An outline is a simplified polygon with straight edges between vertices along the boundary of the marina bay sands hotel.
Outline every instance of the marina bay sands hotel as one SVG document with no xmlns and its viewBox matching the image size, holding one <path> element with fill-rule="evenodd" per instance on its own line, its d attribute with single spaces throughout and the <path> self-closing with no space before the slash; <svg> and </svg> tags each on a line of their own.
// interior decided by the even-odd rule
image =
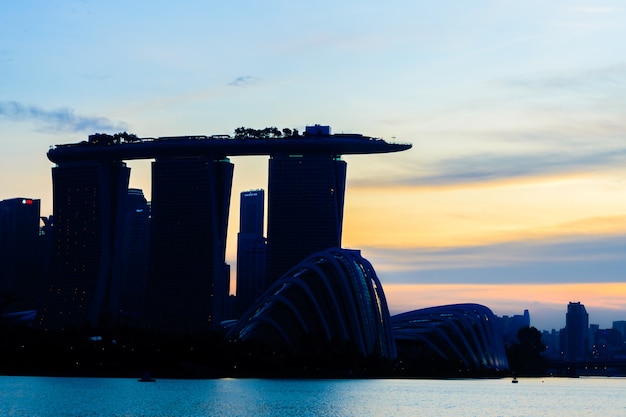
<svg viewBox="0 0 626 417">
<path fill-rule="evenodd" d="M 152 187 L 147 241 L 148 247 L 144 282 L 139 283 L 146 291 L 136 293 L 135 304 L 141 306 L 138 321 L 147 328 L 170 333 L 193 334 L 208 330 L 223 319 L 224 305 L 228 296 L 229 267 L 225 262 L 228 217 L 234 166 L 228 157 L 244 155 L 269 155 L 266 288 L 309 254 L 341 245 L 346 169 L 342 155 L 398 152 L 411 147 L 357 134 L 331 134 L 329 126 L 307 126 L 305 133 L 279 137 L 215 136 L 192 136 L 140 139 L 134 136 L 91 135 L 89 141 L 53 146 L 46 155 L 52 163 L 54 238 L 50 269 L 50 284 L 39 313 L 38 324 L 48 330 L 116 322 L 126 313 L 121 289 L 128 285 L 122 272 L 132 251 L 125 239 L 129 232 L 128 211 L 130 169 L 124 161 L 139 159 L 152 159 Z"/>
</svg>

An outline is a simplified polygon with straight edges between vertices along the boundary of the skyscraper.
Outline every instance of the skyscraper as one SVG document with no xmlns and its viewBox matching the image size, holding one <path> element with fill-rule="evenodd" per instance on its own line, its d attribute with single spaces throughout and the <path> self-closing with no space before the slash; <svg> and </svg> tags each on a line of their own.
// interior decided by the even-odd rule
<svg viewBox="0 0 626 417">
<path fill-rule="evenodd" d="M 0 201 L 0 301 L 4 307 L 0 313 L 33 310 L 37 307 L 37 300 L 43 281 L 44 269 L 42 252 L 39 243 L 40 200 L 27 198 L 14 198 Z"/>
<path fill-rule="evenodd" d="M 565 353 L 567 358 L 571 360 L 577 360 L 584 359 L 587 353 L 588 339 L 589 318 L 584 305 L 579 302 L 569 302 L 566 315 L 566 340 Z"/>
<path fill-rule="evenodd" d="M 346 172 L 346 163 L 337 156 L 316 154 L 296 155 L 282 155 L 272 155 L 269 161 L 268 214 L 268 254 L 267 279 L 268 285 L 278 279 L 291 268 L 313 253 L 335 247 L 341 247 L 342 226 Z"/>
<path fill-rule="evenodd" d="M 530 326 L 530 315 L 528 310 L 524 310 L 523 315 L 515 315 L 511 316 L 505 315 L 501 317 L 497 317 L 497 320 L 500 322 L 503 338 L 506 344 L 513 344 L 518 342 L 517 336 L 520 329 Z"/>
<path fill-rule="evenodd" d="M 135 326 L 139 324 L 139 318 L 143 311 L 149 263 L 150 212 L 150 206 L 145 198 L 142 190 L 133 188 L 128 190 L 128 195 L 124 217 L 123 233 L 121 253 L 121 276 L 118 289 L 120 295 L 119 300 L 120 323 L 129 326 Z"/>
<path fill-rule="evenodd" d="M 116 284 L 120 258 L 118 253 L 126 201 L 130 169 L 121 161 L 83 161 L 60 164 L 52 169 L 53 185 L 54 241 L 51 257 L 50 282 L 38 320 L 44 328 L 57 329 L 69 326 L 80 327 L 86 324 L 93 326 L 109 320 L 117 314 L 118 301 L 117 294 L 111 290 Z"/>
<path fill-rule="evenodd" d="M 263 235 L 264 213 L 264 190 L 254 190 L 240 193 L 240 227 L 238 235 L 237 254 L 237 313 L 242 314 L 263 292 L 265 288 L 266 248 L 266 241 Z"/>
<path fill-rule="evenodd" d="M 240 233 L 249 234 L 259 236 L 263 236 L 264 226 L 264 190 L 260 189 L 258 190 L 254 190 L 242 192 L 240 195 Z"/>
<path fill-rule="evenodd" d="M 209 156 L 192 157 L 158 157 L 152 167 L 152 181 L 150 267 L 146 305 L 145 321 L 149 328 L 171 333 L 188 334 L 203 332 L 221 321 L 225 302 L 229 290 L 228 269 L 225 263 L 225 248 L 233 166 L 227 159 L 215 159 Z"/>
<path fill-rule="evenodd" d="M 622 320 L 618 320 L 620 321 L 613 321 L 612 324 L 612 328 L 618 331 L 621 335 L 624 340 L 626 340 L 626 321 Z"/>
</svg>

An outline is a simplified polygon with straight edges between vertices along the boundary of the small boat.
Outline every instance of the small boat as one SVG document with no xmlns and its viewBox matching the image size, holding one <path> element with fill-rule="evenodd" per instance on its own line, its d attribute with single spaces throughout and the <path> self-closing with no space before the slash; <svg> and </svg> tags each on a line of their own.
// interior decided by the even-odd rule
<svg viewBox="0 0 626 417">
<path fill-rule="evenodd" d="M 147 372 L 142 375 L 142 377 L 137 381 L 140 382 L 154 382 L 157 381 L 153 378 L 152 378 L 150 373 L 148 372 Z"/>
</svg>

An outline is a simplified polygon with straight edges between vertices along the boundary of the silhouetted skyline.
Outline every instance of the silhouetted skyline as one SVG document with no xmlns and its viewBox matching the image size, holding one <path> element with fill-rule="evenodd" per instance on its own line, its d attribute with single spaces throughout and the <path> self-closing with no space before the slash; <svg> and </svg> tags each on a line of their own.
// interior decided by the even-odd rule
<svg viewBox="0 0 626 417">
<path fill-rule="evenodd" d="M 128 311 L 121 306 L 124 273 L 127 230 L 126 214 L 128 206 L 130 169 L 124 159 L 152 158 L 152 198 L 150 210 L 147 276 L 132 278 L 145 282 L 145 289 L 132 309 L 137 313 L 134 326 L 167 333 L 201 334 L 219 326 L 225 318 L 230 286 L 230 269 L 225 257 L 232 184 L 235 167 L 228 158 L 228 154 L 264 153 L 269 155 L 268 187 L 269 191 L 267 249 L 264 253 L 265 274 L 254 276 L 266 280 L 257 284 L 261 292 L 311 254 L 331 248 L 340 247 L 346 175 L 346 163 L 340 159 L 342 153 L 387 153 L 410 149 L 410 145 L 395 144 L 357 134 L 332 135 L 329 126 L 308 126 L 302 136 L 293 132 L 285 137 L 276 128 L 272 140 L 249 128 L 250 135 L 174 137 L 143 139 L 125 133 L 116 135 L 94 134 L 80 143 L 54 146 L 47 156 L 58 165 L 53 170 L 54 203 L 53 216 L 55 220 L 49 281 L 36 323 L 44 329 L 57 330 L 69 327 L 114 327 L 121 323 L 131 324 Z M 262 231 L 263 211 L 256 214 L 256 229 Z M 243 304 L 251 304 L 256 299 L 244 297 Z M 257 290 L 247 291 L 242 292 L 251 297 Z"/>
<path fill-rule="evenodd" d="M 169 217 L 161 217 L 160 226 L 151 227 L 150 207 L 141 190 L 125 188 L 128 169 L 121 163 L 75 163 L 55 171 L 55 186 L 63 207 L 39 232 L 39 203 L 29 197 L 0 201 L 0 249 L 5 256 L 0 258 L 2 298 L 2 330 L 11 342 L 2 344 L 3 357 L 19 356 L 19 360 L 2 366 L 2 371 L 71 375 L 122 375 L 155 366 L 169 376 L 287 375 L 296 376 L 366 376 L 503 376 L 511 372 L 515 375 L 620 375 L 626 370 L 623 358 L 626 321 L 615 321 L 610 329 L 589 323 L 589 315 L 581 302 L 568 303 L 564 329 L 541 332 L 532 326 L 528 309 L 521 315 L 496 317 L 487 306 L 476 304 L 441 305 L 390 316 L 383 287 L 372 266 L 358 251 L 336 248 L 319 251 L 298 262 L 262 295 L 253 294 L 233 317 L 226 310 L 228 268 L 223 256 L 214 263 L 217 273 L 196 266 L 221 247 L 206 240 L 206 228 L 182 228 L 181 218 L 195 226 L 203 222 L 220 226 L 201 203 L 178 212 L 179 193 L 189 194 L 189 187 L 175 187 L 181 172 L 193 189 L 202 178 L 216 177 L 220 187 L 209 187 L 203 199 L 223 201 L 211 191 L 225 188 L 221 172 L 233 176 L 231 163 L 201 160 L 198 165 L 186 158 L 159 168 L 156 175 L 166 175 L 169 186 L 156 185 L 167 198 L 158 202 L 173 211 Z M 263 190 L 241 193 L 242 257 L 250 257 L 250 266 L 259 266 L 266 253 L 262 226 Z M 241 284 L 265 284 L 264 276 L 250 269 Z M 52 254 L 50 284 L 45 283 L 46 252 Z M 294 247 L 311 236 L 295 232 L 290 238 Z M 221 316 L 240 319 L 221 323 Z M 37 319 L 30 309 L 41 307 Z M 71 177 L 78 172 L 83 174 L 78 182 Z M 32 355 L 42 358 L 31 365 Z M 205 171 L 212 166 L 218 175 Z M 175 258 L 162 255 L 171 250 Z M 161 255 L 166 262 L 153 261 Z M 135 354 L 143 360 L 133 363 Z"/>
<path fill-rule="evenodd" d="M 44 156 L 50 145 L 82 141 L 91 133 L 129 131 L 144 137 L 179 135 L 230 134 L 240 126 L 286 126 L 303 131 L 307 122 L 330 124 L 338 131 L 357 132 L 413 144 L 412 152 L 362 159 L 346 156 L 350 168 L 342 239 L 346 247 L 358 248 L 375 264 L 394 312 L 443 303 L 482 302 L 501 315 L 529 308 L 541 329 L 560 326 L 563 304 L 580 299 L 604 328 L 626 311 L 626 223 L 623 78 L 624 4 L 613 1 L 601 4 L 560 0 L 512 4 L 492 1 L 451 6 L 440 2 L 321 2 L 314 10 L 302 4 L 248 4 L 248 8 L 232 3 L 147 4 L 98 3 L 61 0 L 35 8 L 18 1 L 4 5 L 1 24 L 0 71 L 4 91 L 0 103 L 0 200 L 24 196 L 39 199 L 43 216 L 52 214 L 51 164 Z M 264 187 L 255 174 L 267 166 L 265 158 L 241 156 L 231 159 L 241 168 L 233 179 L 233 193 Z M 131 161 L 130 187 L 142 189 L 150 201 L 150 162 Z M 234 265 L 238 219 L 229 220 L 228 262 Z"/>
<path fill-rule="evenodd" d="M 70 182 L 63 182 L 64 180 L 59 179 L 57 185 L 60 192 L 57 198 L 61 201 L 68 200 L 69 194 L 62 194 L 68 190 L 69 190 L 70 184 L 78 184 L 74 178 L 79 179 L 79 181 L 88 181 L 86 182 L 93 181 L 93 178 L 90 181 L 88 172 L 91 169 L 95 175 L 104 175 L 105 181 L 99 180 L 104 186 L 100 190 L 94 189 L 96 194 L 92 194 L 89 188 L 83 188 L 87 193 L 82 201 L 87 207 L 91 207 L 94 203 L 90 200 L 99 193 L 101 193 L 100 197 L 95 197 L 94 201 L 98 201 L 103 198 L 106 199 L 108 198 L 115 202 L 121 196 L 125 197 L 126 192 L 133 195 L 139 193 L 145 202 L 145 199 L 141 190 L 134 191 L 130 189 L 127 190 L 128 186 L 129 169 L 125 165 L 118 162 L 113 162 L 109 165 L 101 165 L 88 160 L 83 164 L 76 164 L 76 160 L 69 163 L 68 168 L 62 169 L 58 166 L 53 169 L 53 177 L 68 178 Z M 301 196 L 297 197 L 293 192 L 300 193 L 304 191 L 304 195 L 311 194 L 310 192 L 314 188 L 303 186 L 302 179 L 307 181 L 313 178 L 319 177 L 319 172 L 335 172 L 337 170 L 330 166 L 326 167 L 313 162 L 313 171 L 310 172 L 305 170 L 303 173 L 291 172 L 288 170 L 281 169 L 281 175 L 274 175 L 278 178 L 288 178 L 289 182 L 284 184 L 290 184 L 284 188 L 282 197 L 277 199 L 274 204 L 277 208 L 280 204 L 276 205 L 278 201 L 283 201 L 287 212 L 293 211 L 292 209 L 299 204 L 303 203 L 303 207 L 307 207 L 311 205 L 310 200 L 307 204 L 307 199 Z M 229 280 L 228 265 L 218 261 L 218 265 L 217 268 L 221 270 L 224 276 L 221 293 L 223 294 L 222 298 L 217 309 L 218 313 L 213 312 L 212 314 L 220 318 L 224 311 L 225 300 L 228 295 Z M 293 164 L 294 160 L 298 166 L 307 160 L 300 155 L 293 155 L 289 157 L 275 157 L 269 159 L 270 167 L 268 174 L 271 174 L 272 170 L 272 162 L 276 167 L 276 164 L 284 165 L 286 167 L 285 163 L 288 162 Z M 340 203 L 335 210 L 338 213 L 334 220 L 330 219 L 330 221 L 321 223 L 335 223 L 339 224 L 339 233 L 330 246 L 341 246 L 341 225 L 343 201 L 342 192 L 340 192 L 338 200 Z M 180 200 L 184 200 L 186 196 L 184 190 L 178 189 L 179 197 L 171 200 L 175 203 L 171 206 L 172 212 L 172 216 L 177 217 L 181 216 L 177 209 L 185 207 L 193 207 L 194 204 L 183 205 L 175 201 Z M 39 200 L 30 198 L 26 199 L 22 198 L 16 198 L 12 199 L 6 200 L 2 204 L 19 204 L 23 205 L 27 202 L 29 207 L 37 208 L 37 212 L 39 212 Z M 256 205 L 262 204 L 260 212 L 254 214 L 256 227 L 257 229 L 262 230 L 263 228 L 263 215 L 262 202 L 256 202 Z M 295 216 L 296 223 L 293 224 L 285 229 L 289 231 L 297 227 L 299 217 L 305 218 L 310 217 L 314 213 L 316 218 L 321 215 L 318 210 L 312 210 L 310 215 L 301 214 Z M 174 142 L 179 141 L 210 140 L 210 137 L 182 137 L 178 138 L 163 138 L 162 141 L 172 140 Z M 116 209 L 117 203 L 114 203 L 109 210 L 114 210 L 104 216 L 111 219 L 118 218 L 122 219 L 124 215 L 120 213 L 118 213 L 119 209 Z M 115 259 L 120 257 L 119 253 L 111 253 L 106 256 L 110 256 L 111 260 L 112 269 L 115 270 L 120 268 L 119 261 Z M 85 142 L 85 143 L 77 145 L 60 145 L 57 149 L 71 149 L 75 146 L 84 147 L 98 148 L 98 145 L 90 145 Z M 333 183 L 329 189 L 332 191 L 331 195 L 336 193 L 332 190 L 341 190 L 343 186 L 341 185 L 346 179 L 342 179 L 339 183 Z M 125 310 L 121 305 L 119 299 L 109 299 L 114 310 L 120 308 L 120 311 Z M 64 214 L 60 216 L 56 216 L 57 224 L 61 230 L 66 230 L 68 226 L 63 224 Z M 172 179 L 170 174 L 162 175 L 162 176 L 172 183 L 171 184 L 170 188 L 174 189 L 178 188 L 176 179 Z M 98 307 L 85 315 L 90 316 L 93 324 L 95 324 L 98 320 L 94 318 L 99 314 L 97 312 L 100 307 Z M 119 226 L 112 225 L 118 221 L 108 220 L 105 224 L 105 229 L 110 229 L 112 230 Z M 49 232 L 52 222 L 52 215 L 49 219 L 43 219 L 47 222 L 45 227 L 41 230 L 46 230 L 47 227 Z M 137 311 L 130 311 L 126 310 L 124 314 L 129 314 L 134 317 L 135 321 L 138 313 Z M 352 135 L 352 137 L 358 140 L 370 141 L 371 139 L 367 138 L 363 138 L 359 135 Z M 241 225 L 245 216 L 245 209 L 244 205 L 239 205 L 244 211 L 241 213 L 240 224 Z M 228 208 L 223 211 L 225 217 L 223 220 L 224 224 L 227 224 Z M 53 261 L 51 268 L 54 274 L 64 273 L 58 271 L 54 272 L 57 267 Z M 118 277 L 116 282 L 111 283 L 112 286 L 119 287 L 122 283 Z M 342 161 L 338 161 L 336 157 L 327 159 L 330 161 L 334 161 L 334 163 L 346 164 Z M 246 193 L 251 195 L 253 193 L 250 191 L 241 193 L 242 201 L 243 203 Z M 94 219 L 90 220 L 86 218 L 78 221 L 82 224 L 88 223 Z M 286 244 L 286 247 L 293 249 L 295 244 L 295 241 Z M 96 299 L 101 300 L 97 302 L 102 302 L 104 298 L 103 294 L 96 295 Z M 611 325 L 600 326 L 593 324 L 598 328 L 603 329 L 601 328 L 611 329 Z M 193 159 L 186 162 L 183 158 L 181 167 L 188 165 Z M 614 318 L 613 322 L 618 322 L 622 319 L 618 314 Z M 76 291 L 75 285 L 70 284 L 69 291 Z M 345 165 L 341 171 L 340 179 L 345 175 Z M 276 216 L 282 220 L 280 221 L 285 221 L 285 214 Z M 183 241 L 188 240 L 187 234 L 183 233 L 181 236 L 183 237 Z M 266 239 L 260 234 L 256 239 L 260 238 L 259 243 Z M 225 136 L 221 136 L 217 139 L 224 140 L 230 140 Z M 25 265 L 29 261 L 22 259 L 21 263 Z M 164 257 L 156 256 L 153 259 L 165 259 Z M 159 267 L 155 267 L 154 270 L 159 271 L 163 269 Z M 263 285 L 256 290 L 257 292 L 262 291 Z M 162 308 L 161 303 L 155 303 L 159 306 L 157 310 Z M 145 291 L 146 288 L 138 289 L 138 287 L 134 290 Z M 346 137 L 350 137 L 350 135 L 342 135 L 338 138 Z M 84 308 L 88 305 L 85 303 L 81 303 L 82 307 Z M 320 181 L 316 180 L 311 183 L 312 184 L 318 183 Z M 257 192 L 263 194 L 263 190 L 257 190 Z M 316 228 L 316 234 L 319 234 L 319 228 Z M 75 267 L 70 266 L 74 271 L 78 269 Z M 198 219 L 205 217 L 202 213 Z M 265 244 L 261 242 L 261 246 L 263 246 L 265 251 Z M 36 256 L 49 256 L 44 254 L 40 254 Z M 97 265 L 94 264 L 92 267 L 98 269 Z M 103 172 L 102 167 L 108 167 Z M 10 221 L 10 218 L 5 218 L 5 221 Z M 193 222 L 190 222 L 190 225 L 197 225 Z M 314 251 L 314 249 L 310 249 L 307 253 Z M 56 291 L 53 287 L 50 291 L 55 292 Z M 327 186 L 322 185 L 322 188 L 329 188 Z M 315 176 L 311 172 L 318 172 Z M 239 314 L 243 312 L 243 310 L 238 310 Z M 543 328 L 539 325 L 543 330 L 548 330 L 548 328 Z M 560 327 L 556 326 L 552 326 L 552 329 Z M 75 317 L 84 317 L 79 314 Z M 66 239 L 60 239 L 63 241 L 70 241 Z M 8 258 L 10 254 L 6 253 L 6 257 Z M 149 139 L 148 142 L 154 141 L 153 139 Z M 222 227 L 225 234 L 225 226 Z M 289 232 L 285 236 L 289 238 Z M 105 247 L 111 245 L 105 243 Z M 103 290 L 108 293 L 109 290 L 105 289 Z M 292 263 L 298 262 L 295 259 Z M 139 209 L 136 211 L 141 211 L 144 209 Z M 305 241 L 310 241 L 310 239 L 305 239 Z M 90 248 L 86 253 L 94 248 Z M 297 256 L 299 260 L 302 256 Z M 195 203 L 199 202 L 196 198 Z M 261 195 L 261 201 L 264 198 Z M 93 259 L 90 255 L 87 257 Z M 88 248 L 84 245 L 85 250 Z M 380 144 L 384 144 L 382 140 Z M 124 147 L 128 145 L 120 145 Z M 315 162 L 315 158 L 311 160 Z M 110 298 L 110 294 L 106 296 Z M 192 186 L 192 189 L 197 189 Z M 85 213 L 92 213 L 89 211 Z M 96 241 L 93 239 L 92 243 Z M 185 260 L 183 264 L 187 263 Z M 167 291 L 165 294 L 169 295 Z M 188 216 L 182 216 L 188 218 Z M 81 246 L 83 244 L 79 242 Z M 108 253 L 106 251 L 102 253 Z M 570 300 L 570 306 L 572 303 Z M 297 209 L 294 213 L 298 211 Z M 251 302 L 250 300 L 247 304 Z"/>
</svg>

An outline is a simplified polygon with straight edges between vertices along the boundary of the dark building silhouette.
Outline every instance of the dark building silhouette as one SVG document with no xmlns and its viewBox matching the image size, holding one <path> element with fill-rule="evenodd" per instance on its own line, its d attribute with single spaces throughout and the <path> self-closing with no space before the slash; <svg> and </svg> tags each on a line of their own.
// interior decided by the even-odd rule
<svg viewBox="0 0 626 417">
<path fill-rule="evenodd" d="M 616 321 L 612 321 L 612 328 L 618 331 L 621 335 L 622 339 L 626 340 L 626 321 L 624 320 L 620 320 Z"/>
<path fill-rule="evenodd" d="M 390 144 L 380 139 L 354 134 L 331 135 L 328 127 L 314 126 L 302 135 L 296 133 L 280 139 L 262 136 L 187 136 L 139 139 L 134 135 L 91 134 L 88 141 L 54 146 L 46 155 L 57 165 L 53 170 L 54 212 L 54 244 L 51 256 L 50 283 L 38 320 L 43 327 L 50 329 L 102 324 L 129 323 L 143 303 L 142 323 L 153 330 L 176 333 L 200 333 L 219 323 L 223 319 L 229 290 L 229 266 L 224 262 L 226 235 L 233 168 L 226 155 L 271 155 L 268 238 L 273 235 L 273 250 L 269 258 L 274 272 L 267 282 L 272 282 L 311 253 L 340 245 L 346 168 L 339 155 L 398 152 L 411 148 L 409 144 Z M 145 240 L 145 216 L 131 215 L 134 195 L 128 196 L 129 171 L 123 160 L 153 158 L 151 212 L 149 238 L 149 264 L 145 301 L 132 301 L 133 295 L 141 292 L 145 252 L 139 249 Z"/>
<path fill-rule="evenodd" d="M 280 365 L 290 364 L 296 366 L 321 366 L 336 369 L 347 369 L 394 359 L 396 355 L 396 349 L 391 328 L 389 312 L 382 286 L 371 264 L 361 256 L 360 251 L 332 248 L 312 255 L 303 260 L 288 274 L 277 280 L 230 330 L 227 337 L 234 346 L 239 365 L 252 368 L 265 367 L 272 371 L 280 371 Z"/>
<path fill-rule="evenodd" d="M 272 155 L 269 162 L 268 195 L 268 257 L 267 276 L 268 286 L 308 256 L 316 252 L 335 247 L 341 247 L 342 228 L 346 172 L 346 163 L 336 155 L 310 154 L 297 155 L 280 154 Z"/>
<path fill-rule="evenodd" d="M 132 327 L 139 325 L 139 320 L 144 308 L 145 294 L 148 274 L 149 260 L 150 214 L 150 207 L 141 189 L 128 189 L 128 194 L 124 216 L 123 233 L 121 253 L 121 276 L 118 290 L 120 295 L 119 308 L 119 324 Z"/>
<path fill-rule="evenodd" d="M 592 357 L 595 359 L 612 359 L 617 354 L 621 353 L 620 351 L 623 345 L 623 339 L 621 333 L 616 329 L 598 329 L 593 334 L 593 338 Z"/>
<path fill-rule="evenodd" d="M 501 324 L 501 330 L 505 344 L 509 345 L 511 344 L 515 344 L 519 342 L 517 337 L 519 330 L 526 327 L 530 327 L 530 315 L 528 310 L 524 310 L 524 313 L 522 315 L 518 315 L 497 317 L 497 321 Z"/>
<path fill-rule="evenodd" d="M 237 279 L 236 283 L 237 307 L 238 314 L 242 314 L 265 290 L 266 248 L 266 241 L 264 237 L 264 190 L 253 190 L 240 193 L 240 227 L 237 239 Z"/>
<path fill-rule="evenodd" d="M 555 328 L 550 331 L 546 330 L 542 331 L 542 341 L 546 348 L 544 355 L 547 359 L 551 359 L 554 360 L 558 359 L 562 359 L 561 350 L 561 342 L 560 344 L 561 336 L 561 332 L 557 331 Z"/>
<path fill-rule="evenodd" d="M 0 314 L 36 309 L 45 272 L 44 255 L 40 240 L 40 200 L 28 198 L 15 198 L 0 201 Z"/>
<path fill-rule="evenodd" d="M 501 327 L 490 309 L 480 304 L 457 304 L 451 305 L 432 307 L 400 314 L 390 317 L 398 351 L 398 357 L 402 364 L 402 371 L 411 374 L 426 376 L 445 376 L 486 375 L 509 370 L 509 365 L 502 336 Z"/>
<path fill-rule="evenodd" d="M 239 233 L 243 233 L 258 236 L 263 236 L 264 228 L 264 200 L 265 193 L 263 189 L 242 192 L 240 195 L 240 228 Z"/>
<path fill-rule="evenodd" d="M 228 269 L 224 261 L 233 166 L 227 159 L 216 160 L 211 157 L 200 157 L 175 158 L 165 157 L 157 158 L 152 167 L 152 204 L 150 262 L 145 320 L 148 327 L 172 333 L 199 333 L 222 321 L 225 303 L 229 290 Z"/>
<path fill-rule="evenodd" d="M 58 329 L 70 326 L 79 327 L 86 325 L 96 326 L 116 316 L 119 308 L 119 296 L 113 290 L 120 285 L 118 281 L 121 258 L 119 252 L 130 171 L 122 161 L 84 161 L 72 163 L 60 164 L 52 169 L 53 186 L 54 238 L 50 270 L 50 283 L 44 298 L 38 321 L 45 329 Z"/>
<path fill-rule="evenodd" d="M 577 360 L 584 359 L 587 354 L 589 342 L 589 317 L 584 305 L 579 302 L 570 302 L 567 306 L 565 336 L 565 355 L 568 360 Z"/>
</svg>

